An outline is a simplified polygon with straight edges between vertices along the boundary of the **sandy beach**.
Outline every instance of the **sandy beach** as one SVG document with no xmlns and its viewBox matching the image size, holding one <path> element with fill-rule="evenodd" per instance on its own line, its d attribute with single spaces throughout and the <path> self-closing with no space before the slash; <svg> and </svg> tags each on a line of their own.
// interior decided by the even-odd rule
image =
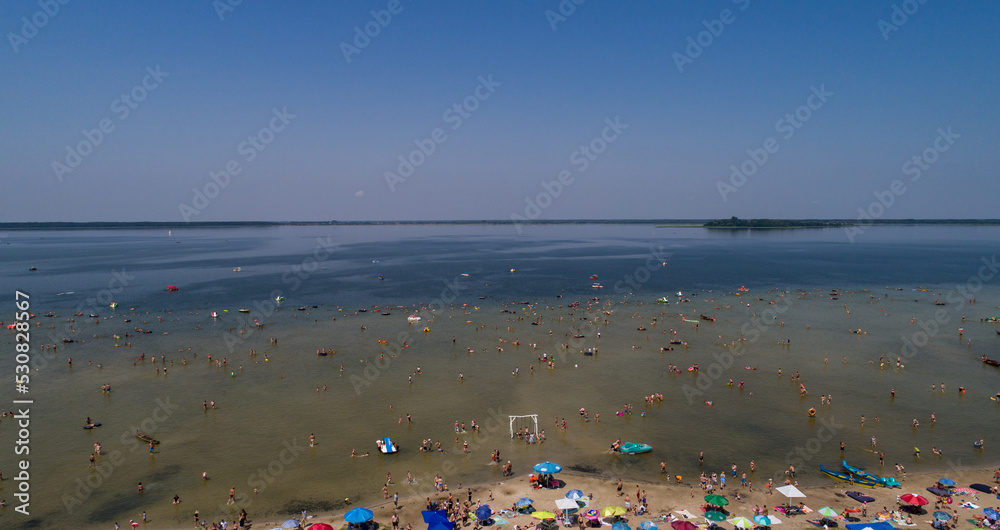
<svg viewBox="0 0 1000 530">
<path fill-rule="evenodd" d="M 646 495 L 649 511 L 642 515 L 622 516 L 634 530 L 641 522 L 672 514 L 680 520 L 686 519 L 705 528 L 709 523 L 702 515 L 706 492 L 700 486 L 699 477 L 683 477 L 680 482 L 638 482 L 624 477 L 621 497 L 617 492 L 618 478 L 565 471 L 555 476 L 563 483 L 557 488 L 535 489 L 526 473 L 503 481 L 463 487 L 422 497 L 418 495 L 400 496 L 398 511 L 391 500 L 364 507 L 371 509 L 380 528 L 391 528 L 390 520 L 394 511 L 398 512 L 400 529 L 410 525 L 416 529 L 426 528 L 420 512 L 425 509 L 427 499 L 440 502 L 453 495 L 456 502 L 468 502 L 470 489 L 473 509 L 479 504 L 488 504 L 495 512 L 512 508 L 519 498 L 528 497 L 535 501 L 533 505 L 538 510 L 558 512 L 554 503 L 572 489 L 582 490 L 589 509 L 599 510 L 606 506 L 625 506 L 625 496 L 635 505 L 635 493 L 637 488 Z M 911 516 L 915 527 L 929 528 L 937 498 L 925 490 L 942 478 L 939 474 L 910 474 L 902 480 L 902 488 L 867 488 L 831 481 L 829 485 L 798 487 L 807 496 L 799 500 L 812 512 L 787 517 L 774 509 L 788 500 L 778 492 L 768 494 L 763 487 L 754 486 L 752 492 L 737 481 L 730 481 L 722 492 L 730 502 L 726 509 L 729 519 L 740 516 L 752 519 L 755 507 L 767 507 L 770 514 L 780 518 L 780 527 L 786 530 L 823 527 L 809 522 L 820 519 L 819 508 L 830 507 L 842 515 L 836 518 L 841 527 L 847 522 L 843 515 L 854 516 L 865 522 L 874 521 L 879 510 L 899 511 L 898 496 L 907 493 L 918 493 L 930 501 L 921 514 Z M 980 493 L 976 495 L 955 495 L 953 503 L 939 507 L 954 516 L 955 528 L 964 529 L 976 527 L 969 520 L 975 515 L 982 515 L 982 508 L 1000 506 L 995 495 Z M 960 470 L 949 475 L 960 487 L 975 483 L 994 485 L 994 469 Z M 336 528 L 347 528 L 343 515 L 346 510 L 312 515 L 305 524 L 327 523 Z M 867 506 L 868 517 L 861 518 L 861 513 L 844 513 L 847 508 L 861 509 L 861 504 L 844 495 L 846 491 L 858 491 L 876 499 Z M 512 518 L 503 516 L 508 522 L 497 527 L 511 530 L 516 526 L 533 529 L 540 522 L 525 513 Z M 285 519 L 252 521 L 255 528 L 278 528 Z M 981 507 L 976 509 L 960 507 L 961 502 L 971 502 Z M 693 515 L 689 518 L 679 512 L 684 510 Z M 730 529 L 730 523 L 722 522 L 720 526 Z M 733 498 L 737 490 L 741 497 L 740 501 Z M 670 523 L 658 523 L 661 528 Z M 390 495 L 397 490 L 391 487 Z"/>
</svg>

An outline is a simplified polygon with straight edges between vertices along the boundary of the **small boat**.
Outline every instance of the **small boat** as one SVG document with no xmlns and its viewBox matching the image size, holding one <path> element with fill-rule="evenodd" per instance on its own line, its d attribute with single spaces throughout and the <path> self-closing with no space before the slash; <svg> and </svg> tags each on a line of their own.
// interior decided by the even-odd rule
<svg viewBox="0 0 1000 530">
<path fill-rule="evenodd" d="M 669 304 L 669 300 L 665 297 L 662 297 L 658 299 L 657 298 L 656 303 L 663 304 Z"/>
<path fill-rule="evenodd" d="M 367 309 L 361 308 L 363 309 L 359 309 L 358 312 L 362 313 L 367 312 Z"/>
<path fill-rule="evenodd" d="M 645 444 L 639 444 L 628 442 L 621 444 L 618 452 L 624 454 L 638 454 L 647 453 L 652 451 L 652 446 Z"/>
<path fill-rule="evenodd" d="M 603 287 L 599 282 L 595 282 L 592 284 L 592 288 L 598 289 L 603 288 Z"/>
<path fill-rule="evenodd" d="M 408 322 L 413 323 L 421 320 L 421 317 L 412 314 L 407 317 Z"/>
<path fill-rule="evenodd" d="M 394 445 L 391 441 L 389 437 L 385 437 L 381 440 L 376 440 L 376 445 L 379 451 L 384 454 L 393 454 L 398 452 L 398 447 Z"/>
<path fill-rule="evenodd" d="M 149 435 L 137 430 L 136 433 L 136 437 L 140 440 L 146 443 L 151 443 L 157 446 L 160 442 L 154 438 Z"/>
<path fill-rule="evenodd" d="M 28 271 L 37 271 L 37 268 L 32 266 L 28 268 Z"/>
<path fill-rule="evenodd" d="M 233 272 L 241 272 L 241 267 L 237 267 L 233 269 Z"/>
<path fill-rule="evenodd" d="M 704 315 L 700 315 L 700 317 L 702 320 L 711 321 L 713 322 L 717 319 L 714 317 L 712 317 Z"/>
<path fill-rule="evenodd" d="M 92 318 L 99 318 L 99 314 L 89 314 L 89 317 Z"/>
<path fill-rule="evenodd" d="M 855 478 L 848 474 L 829 470 L 820 464 L 820 469 L 823 474 L 831 478 L 845 482 L 853 483 L 853 485 L 872 488 L 877 484 L 873 481 L 868 479 L 859 478 Z"/>
<path fill-rule="evenodd" d="M 250 310 L 245 308 L 242 308 L 237 311 L 240 313 L 250 313 Z"/>
<path fill-rule="evenodd" d="M 1000 360 L 991 359 L 984 356 L 982 360 L 982 362 L 988 365 L 996 367 L 1000 367 Z"/>
<path fill-rule="evenodd" d="M 387 311 L 385 312 L 380 313 L 384 316 L 390 316 L 391 314 L 391 313 Z"/>
<path fill-rule="evenodd" d="M 589 279 L 593 280 L 597 280 L 599 278 L 598 275 L 593 275 L 589 277 L 591 278 Z"/>
<path fill-rule="evenodd" d="M 177 291 L 180 289 L 175 285 L 169 285 L 166 289 L 166 291 L 170 292 Z"/>
<path fill-rule="evenodd" d="M 859 468 L 849 466 L 846 461 L 842 461 L 842 465 L 846 471 L 855 476 L 857 481 L 858 478 L 862 479 L 871 480 L 884 487 L 901 487 L 901 485 L 895 478 L 889 477 L 880 477 L 872 475 Z"/>
<path fill-rule="evenodd" d="M 211 317 L 214 318 L 218 318 L 219 314 L 217 312 L 213 311 L 212 313 L 211 311 Z"/>
</svg>

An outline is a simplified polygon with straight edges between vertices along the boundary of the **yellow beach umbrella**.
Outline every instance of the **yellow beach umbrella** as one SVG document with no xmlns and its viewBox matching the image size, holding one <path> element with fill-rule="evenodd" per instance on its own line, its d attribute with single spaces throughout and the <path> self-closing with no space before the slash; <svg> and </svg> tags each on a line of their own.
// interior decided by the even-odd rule
<svg viewBox="0 0 1000 530">
<path fill-rule="evenodd" d="M 551 512 L 543 511 L 535 511 L 530 514 L 532 517 L 540 519 L 556 519 L 556 514 Z"/>
<path fill-rule="evenodd" d="M 627 512 L 625 508 L 618 506 L 605 506 L 600 512 L 602 517 L 617 516 L 623 515 Z"/>
</svg>

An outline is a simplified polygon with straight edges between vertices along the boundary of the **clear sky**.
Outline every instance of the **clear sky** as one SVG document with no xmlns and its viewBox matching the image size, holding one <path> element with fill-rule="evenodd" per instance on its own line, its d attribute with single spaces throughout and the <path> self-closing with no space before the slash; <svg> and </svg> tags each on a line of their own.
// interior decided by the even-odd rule
<svg viewBox="0 0 1000 530">
<path fill-rule="evenodd" d="M 762 217 L 799 218 L 858 218 L 859 208 L 884 218 L 996 218 L 1000 201 L 1000 2 L 986 1 L 759 2 L 755 0 L 687 2 L 537 1 L 453 2 L 408 1 L 314 2 L 242 1 L 104 2 L 13 0 L 0 3 L 0 117 L 0 178 L 4 186 L 1 221 L 141 221 L 455 219 L 671 218 Z"/>
</svg>

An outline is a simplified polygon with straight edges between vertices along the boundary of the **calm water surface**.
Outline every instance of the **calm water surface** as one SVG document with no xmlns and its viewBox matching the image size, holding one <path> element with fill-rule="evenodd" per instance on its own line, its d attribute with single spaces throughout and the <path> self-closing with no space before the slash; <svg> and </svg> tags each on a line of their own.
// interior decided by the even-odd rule
<svg viewBox="0 0 1000 530">
<path fill-rule="evenodd" d="M 137 517 L 144 510 L 162 525 L 188 524 L 195 509 L 212 519 L 239 511 L 224 504 L 231 486 L 251 516 L 295 515 L 304 507 L 332 509 L 346 496 L 358 503 L 378 499 L 388 471 L 402 494 L 424 494 L 436 474 L 451 484 L 500 480 L 488 454 L 498 448 L 518 473 L 545 459 L 613 476 L 659 481 L 659 461 L 687 479 L 756 460 L 755 484 L 795 464 L 803 483 L 824 483 L 817 466 L 838 467 L 842 440 L 850 463 L 878 470 L 872 436 L 890 463 L 901 462 L 909 471 L 966 469 L 996 465 L 998 404 L 987 397 L 1000 391 L 1000 371 L 979 362 L 983 353 L 997 358 L 998 326 L 979 319 L 1000 313 L 1000 297 L 990 268 L 1000 237 L 996 227 L 873 227 L 851 244 L 841 230 L 717 232 L 681 227 L 581 225 L 526 227 L 522 235 L 509 226 L 309 227 L 219 230 L 0 232 L 0 275 L 13 317 L 15 289 L 31 294 L 33 356 L 31 425 L 32 515 L 41 527 L 96 526 Z M 529 446 L 509 440 L 509 415 L 537 414 L 547 443 Z M 605 452 L 616 438 L 654 445 L 653 453 L 628 459 Z M 351 458 L 349 453 L 375 451 L 374 440 L 388 435 L 403 448 L 398 455 Z M 13 503 L 15 455 L 4 450 L 2 497 Z M 0 421 L 0 445 L 12 449 L 17 434 L 10 419 Z M 140 428 L 162 441 L 153 454 L 133 436 Z M 445 453 L 423 453 L 416 449 L 425 438 L 441 442 Z M 94 442 L 104 445 L 99 469 L 87 468 Z M 454 421 L 481 424 L 480 433 L 454 433 Z M 14 373 L 12 354 L 0 357 L 0 373 Z M 0 520 L 22 524 L 25 519 L 8 508 Z M 95 430 L 80 428 L 88 415 L 103 424 Z M 555 370 L 538 363 L 541 354 L 555 357 Z M 656 392 L 664 398 L 647 407 L 642 397 Z M 973 450 L 971 441 L 986 437 L 986 451 Z M 215 411 L 202 410 L 205 400 L 217 402 Z M 14 334 L 8 330 L 5 342 L 13 352 Z M 404 485 L 407 470 L 419 484 Z M 319 347 L 337 352 L 317 357 Z M 879 356 L 893 360 L 880 369 Z"/>
</svg>

